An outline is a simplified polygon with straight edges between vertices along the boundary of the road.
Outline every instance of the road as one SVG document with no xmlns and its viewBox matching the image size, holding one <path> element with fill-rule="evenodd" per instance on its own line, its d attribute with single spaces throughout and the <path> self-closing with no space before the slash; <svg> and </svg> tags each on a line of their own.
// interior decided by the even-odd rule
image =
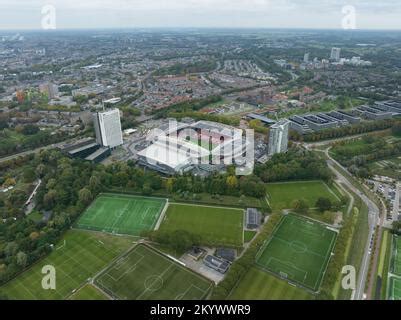
<svg viewBox="0 0 401 320">
<path fill-rule="evenodd" d="M 32 150 L 28 150 L 20 153 L 0 158 L 0 163 L 8 161 L 22 156 L 26 156 L 26 155 L 38 153 L 43 150 L 51 149 L 59 147 L 74 140 L 75 139 L 70 139 L 72 140 L 66 140 L 56 144 L 53 144 L 37 148 Z"/>
<path fill-rule="evenodd" d="M 324 151 L 327 158 L 327 164 L 331 171 L 336 175 L 337 179 L 356 195 L 358 195 L 368 208 L 368 221 L 369 231 L 359 272 L 357 281 L 356 288 L 352 295 L 352 300 L 358 300 L 371 299 L 371 293 L 376 276 L 374 271 L 369 278 L 369 269 L 372 251 L 371 241 L 374 239 L 377 226 L 378 226 L 379 234 L 377 238 L 377 243 L 380 243 L 381 239 L 381 227 L 383 222 L 380 218 L 380 211 L 376 204 L 350 182 L 346 176 L 336 168 L 336 166 L 340 168 L 345 172 L 352 176 L 342 165 L 332 158 L 329 152 L 331 148 L 329 145 Z M 375 266 L 377 265 L 378 258 L 380 254 L 380 245 L 375 245 L 376 250 L 373 253 L 373 270 L 376 270 Z M 304 144 L 307 149 L 317 146 L 323 146 L 332 143 L 333 141 L 326 142 L 315 144 Z M 367 286 L 368 288 L 367 292 L 364 291 Z"/>
<path fill-rule="evenodd" d="M 354 300 L 362 300 L 366 298 L 370 298 L 370 295 L 365 293 L 365 288 L 368 282 L 369 284 L 367 293 L 370 293 L 372 286 L 372 279 L 368 279 L 368 274 L 371 256 L 371 241 L 374 237 L 377 225 L 381 225 L 380 216 L 380 211 L 377 205 L 351 183 L 341 172 L 336 169 L 335 165 L 339 167 L 346 172 L 349 172 L 344 167 L 331 157 L 329 152 L 330 148 L 326 148 L 325 153 L 328 159 L 327 162 L 329 167 L 335 174 L 338 180 L 342 182 L 345 185 L 354 193 L 358 195 L 368 208 L 368 220 L 369 230 L 367 242 L 365 246 L 364 254 L 362 259 L 361 268 L 359 272 L 356 289 L 353 293 L 352 298 Z M 380 249 L 380 245 L 374 254 L 376 258 Z"/>
</svg>

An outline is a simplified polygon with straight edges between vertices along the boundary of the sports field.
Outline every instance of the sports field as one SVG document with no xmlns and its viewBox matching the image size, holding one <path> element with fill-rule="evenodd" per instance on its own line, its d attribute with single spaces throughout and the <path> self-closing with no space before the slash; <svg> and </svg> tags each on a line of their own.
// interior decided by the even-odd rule
<svg viewBox="0 0 401 320">
<path fill-rule="evenodd" d="M 132 239 L 121 237 L 114 237 L 107 234 L 93 233 L 77 230 L 72 230 L 67 232 L 62 241 L 56 245 L 52 253 L 29 269 L 10 282 L 0 288 L 10 299 L 27 300 L 63 299 L 67 298 L 72 294 L 74 289 L 79 288 L 88 278 L 92 277 L 114 259 L 128 249 L 132 244 Z M 56 273 L 56 290 L 46 290 L 42 288 L 41 282 L 44 275 L 41 272 L 43 266 L 48 265 L 54 266 Z"/>
<path fill-rule="evenodd" d="M 229 297 L 230 300 L 308 300 L 313 299 L 313 295 L 302 289 L 292 285 L 256 267 L 252 267 L 240 281 Z"/>
<path fill-rule="evenodd" d="M 164 220 L 159 230 L 169 230 L 167 231 L 183 230 L 200 235 L 204 244 L 223 245 L 240 247 L 243 243 L 243 225 L 244 209 L 238 209 L 217 207 L 170 203 Z"/>
<path fill-rule="evenodd" d="M 126 195 L 108 194 L 101 194 L 87 209 L 77 222 L 77 228 L 106 232 L 114 234 L 124 234 L 136 236 L 140 236 L 141 232 L 153 229 L 166 203 L 164 199 L 140 197 Z"/>
<path fill-rule="evenodd" d="M 392 269 L 392 273 L 397 275 L 401 276 L 401 238 L 395 235 L 393 237 L 393 250 Z"/>
<path fill-rule="evenodd" d="M 390 279 L 389 296 L 390 300 L 401 300 L 401 278 L 395 277 L 391 277 Z"/>
<path fill-rule="evenodd" d="M 95 287 L 89 284 L 86 285 L 80 289 L 69 298 L 71 300 L 109 300 L 102 292 Z"/>
<path fill-rule="evenodd" d="M 174 299 L 195 300 L 200 300 L 205 298 L 212 286 L 211 282 L 187 269 L 171 259 L 144 245 L 138 245 L 126 255 L 120 258 L 102 274 L 95 279 L 95 284 L 103 290 L 115 298 L 122 300 L 170 300 Z"/>
<path fill-rule="evenodd" d="M 273 234 L 271 238 L 262 248 L 257 257 L 257 264 L 261 267 L 277 275 L 282 278 L 307 288 L 313 291 L 318 291 L 334 247 L 337 233 L 328 229 L 321 224 L 292 214 L 283 217 Z"/>
<path fill-rule="evenodd" d="M 267 184 L 267 195 L 270 205 L 273 210 L 277 210 L 288 209 L 292 207 L 292 203 L 296 200 L 302 199 L 306 200 L 308 204 L 311 208 L 315 207 L 316 202 L 321 196 L 330 199 L 334 203 L 339 202 L 340 200 L 335 190 L 330 188 L 328 185 L 321 181 L 304 181 L 300 182 L 278 183 Z"/>
</svg>

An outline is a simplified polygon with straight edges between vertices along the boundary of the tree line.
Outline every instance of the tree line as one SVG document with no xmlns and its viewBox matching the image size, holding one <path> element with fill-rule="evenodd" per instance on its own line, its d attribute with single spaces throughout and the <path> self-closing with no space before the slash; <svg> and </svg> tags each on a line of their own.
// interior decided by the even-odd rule
<svg viewBox="0 0 401 320">
<path fill-rule="evenodd" d="M 400 121 L 396 119 L 388 119 L 390 120 L 366 121 L 352 125 L 337 128 L 333 128 L 311 133 L 303 135 L 291 130 L 290 136 L 292 140 L 298 141 L 311 142 L 315 142 L 325 140 L 340 138 L 348 136 L 356 135 L 370 132 L 383 130 L 391 128 L 395 124 Z"/>
</svg>

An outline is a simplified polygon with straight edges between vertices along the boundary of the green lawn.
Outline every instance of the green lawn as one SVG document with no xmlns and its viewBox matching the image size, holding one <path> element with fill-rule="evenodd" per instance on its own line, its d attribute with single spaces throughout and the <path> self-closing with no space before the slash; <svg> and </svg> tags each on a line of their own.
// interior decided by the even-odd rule
<svg viewBox="0 0 401 320">
<path fill-rule="evenodd" d="M 245 232 L 244 230 L 244 242 L 248 242 L 252 241 L 255 236 L 257 232 L 255 231 L 250 231 L 246 230 Z"/>
<path fill-rule="evenodd" d="M 217 207 L 200 206 L 194 205 L 172 203 L 169 206 L 165 217 L 160 229 L 166 231 L 185 230 L 201 236 L 203 244 L 218 245 L 223 245 L 239 247 L 243 246 L 243 224 L 244 210 L 240 209 Z"/>
<path fill-rule="evenodd" d="M 205 298 L 212 287 L 212 283 L 205 278 L 193 272 L 151 248 L 144 245 L 138 245 L 127 254 L 120 258 L 95 280 L 96 285 L 115 298 L 123 300 L 200 300 Z"/>
<path fill-rule="evenodd" d="M 339 158 L 340 159 L 344 156 L 351 157 L 370 152 L 372 148 L 371 144 L 365 141 L 364 139 L 360 138 L 361 139 L 356 139 L 348 142 L 344 144 L 333 147 L 330 152 L 334 155 L 335 158 Z"/>
<path fill-rule="evenodd" d="M 257 264 L 262 268 L 274 273 L 281 278 L 300 285 L 316 292 L 319 290 L 322 281 L 334 247 L 337 233 L 316 222 L 291 214 L 283 217 L 272 236 L 261 249 L 257 257 Z"/>
<path fill-rule="evenodd" d="M 106 234 L 92 233 L 86 231 L 72 230 L 66 233 L 62 240 L 55 247 L 54 251 L 48 256 L 20 275 L 16 278 L 0 288 L 10 299 L 37 300 L 44 300 L 65 299 L 77 288 L 98 272 L 119 255 L 128 249 L 132 244 L 132 239 L 128 239 L 123 237 L 114 237 Z M 41 282 L 44 275 L 41 272 L 42 268 L 47 265 L 55 266 L 56 274 L 56 290 L 46 290 L 42 288 Z"/>
<path fill-rule="evenodd" d="M 102 292 L 92 285 L 88 284 L 87 284 L 76 292 L 73 296 L 70 297 L 70 300 L 109 300 Z"/>
<path fill-rule="evenodd" d="M 238 285 L 229 297 L 230 300 L 310 300 L 314 298 L 313 295 L 302 289 L 289 284 L 285 281 L 281 280 L 276 277 L 265 272 L 256 267 L 252 267 L 240 281 Z"/>
<path fill-rule="evenodd" d="M 153 229 L 165 205 L 166 200 L 157 198 L 149 198 L 125 195 L 109 194 L 102 194 L 96 199 L 80 218 L 77 224 L 77 228 L 107 232 L 114 234 L 124 234 L 136 236 L 140 236 L 141 232 L 148 231 Z"/>
<path fill-rule="evenodd" d="M 306 200 L 310 207 L 315 207 L 316 202 L 321 196 L 330 199 L 334 203 L 340 200 L 337 194 L 337 190 L 329 188 L 328 185 L 321 181 L 302 181 L 300 182 L 278 183 L 267 184 L 267 191 L 269 202 L 273 210 L 277 210 L 288 209 L 292 207 L 292 203 L 296 200 L 302 199 Z"/>
</svg>

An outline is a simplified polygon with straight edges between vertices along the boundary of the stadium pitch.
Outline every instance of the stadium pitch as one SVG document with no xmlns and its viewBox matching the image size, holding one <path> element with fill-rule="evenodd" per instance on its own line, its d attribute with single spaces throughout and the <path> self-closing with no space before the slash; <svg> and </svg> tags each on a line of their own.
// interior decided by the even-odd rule
<svg viewBox="0 0 401 320">
<path fill-rule="evenodd" d="M 154 228 L 159 217 L 166 205 L 166 199 L 140 197 L 136 196 L 113 194 L 101 194 L 87 209 L 77 222 L 76 227 L 81 229 L 105 232 L 116 234 L 125 234 L 135 236 L 140 236 L 141 232 L 151 230 Z"/>
<path fill-rule="evenodd" d="M 401 238 L 395 235 L 393 237 L 393 245 L 392 264 L 392 273 L 396 275 L 401 276 Z"/>
<path fill-rule="evenodd" d="M 116 299 L 125 300 L 200 300 L 206 298 L 212 286 L 211 282 L 205 278 L 191 271 L 172 259 L 145 245 L 140 244 L 128 253 L 120 258 L 112 265 L 95 279 L 95 284 L 105 292 Z"/>
<path fill-rule="evenodd" d="M 337 233 L 331 230 L 319 223 L 291 214 L 283 217 L 274 232 L 272 236 L 261 249 L 257 257 L 257 265 L 262 268 L 275 274 L 284 279 L 316 292 L 318 291 L 322 281 L 334 247 Z"/>
</svg>

